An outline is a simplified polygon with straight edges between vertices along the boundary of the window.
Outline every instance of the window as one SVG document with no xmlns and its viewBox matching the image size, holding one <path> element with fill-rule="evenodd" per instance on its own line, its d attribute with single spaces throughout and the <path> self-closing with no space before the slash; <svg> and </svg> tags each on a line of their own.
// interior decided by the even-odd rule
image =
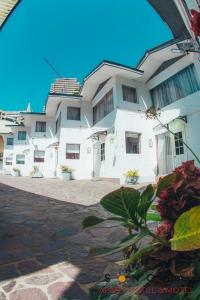
<svg viewBox="0 0 200 300">
<path fill-rule="evenodd" d="M 34 153 L 34 162 L 44 162 L 45 152 L 46 151 L 35 150 Z"/>
<path fill-rule="evenodd" d="M 26 140 L 26 131 L 18 131 L 18 140 Z"/>
<path fill-rule="evenodd" d="M 35 133 L 36 132 L 46 132 L 46 122 L 38 121 L 36 121 Z"/>
<path fill-rule="evenodd" d="M 61 126 L 61 111 L 56 121 L 56 134 L 58 132 Z"/>
<path fill-rule="evenodd" d="M 12 144 L 13 146 L 14 139 L 12 138 L 7 138 L 7 145 L 11 146 Z"/>
<path fill-rule="evenodd" d="M 94 106 L 93 111 L 93 124 L 95 124 L 105 117 L 107 115 L 114 109 L 113 102 L 113 91 L 111 90 Z"/>
<path fill-rule="evenodd" d="M 67 120 L 75 120 L 80 121 L 80 107 L 67 107 Z"/>
<path fill-rule="evenodd" d="M 177 134 L 176 132 L 174 136 L 175 140 L 175 151 L 176 155 L 179 155 L 184 154 L 184 150 L 183 139 L 182 132 L 177 132 Z"/>
<path fill-rule="evenodd" d="M 80 159 L 80 144 L 66 144 L 66 159 Z"/>
<path fill-rule="evenodd" d="M 166 80 L 154 88 L 150 91 L 152 99 L 153 105 L 158 108 L 158 107 L 161 108 L 174 102 L 191 94 L 200 90 L 200 85 L 197 79 L 196 71 L 194 65 L 192 64 L 186 68 L 176 74 L 170 78 Z"/>
<path fill-rule="evenodd" d="M 136 90 L 135 88 L 123 85 L 122 84 L 123 100 L 123 101 L 134 102 L 132 103 L 137 103 L 137 95 Z"/>
<path fill-rule="evenodd" d="M 8 165 L 12 165 L 12 163 L 13 157 L 11 156 L 9 156 L 5 158 L 5 164 Z"/>
<path fill-rule="evenodd" d="M 140 152 L 140 142 L 141 134 L 137 133 L 130 132 L 126 132 L 125 134 L 126 144 L 126 153 L 129 154 L 139 154 Z"/>
<path fill-rule="evenodd" d="M 101 143 L 101 161 L 104 161 L 105 159 L 105 143 Z"/>
<path fill-rule="evenodd" d="M 17 154 L 16 157 L 16 164 L 25 164 L 25 155 L 21 154 Z"/>
</svg>

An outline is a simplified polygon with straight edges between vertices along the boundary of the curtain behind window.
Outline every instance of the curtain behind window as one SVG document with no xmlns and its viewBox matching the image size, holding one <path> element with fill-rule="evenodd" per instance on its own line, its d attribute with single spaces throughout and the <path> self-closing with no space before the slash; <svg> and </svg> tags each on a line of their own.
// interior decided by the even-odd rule
<svg viewBox="0 0 200 300">
<path fill-rule="evenodd" d="M 160 108 L 161 108 L 172 103 L 193 93 L 199 90 L 200 90 L 200 85 L 197 79 L 197 76 L 195 68 L 193 64 L 192 64 L 175 75 L 163 82 L 161 84 L 154 88 L 150 91 L 152 99 L 152 101 L 155 107 Z"/>
</svg>

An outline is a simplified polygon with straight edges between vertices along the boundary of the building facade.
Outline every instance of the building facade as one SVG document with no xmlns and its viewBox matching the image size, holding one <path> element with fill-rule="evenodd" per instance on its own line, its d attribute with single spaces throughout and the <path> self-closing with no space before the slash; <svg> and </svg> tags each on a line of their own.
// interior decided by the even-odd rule
<svg viewBox="0 0 200 300">
<path fill-rule="evenodd" d="M 100 64 L 86 76 L 81 86 L 76 79 L 62 78 L 55 81 L 51 88 L 47 99 L 44 113 L 20 112 L 21 121 L 11 124 L 12 131 L 3 135 L 4 141 L 4 148 L 3 169 L 5 174 L 12 174 L 14 168 L 19 168 L 22 176 L 29 176 L 35 166 L 46 177 L 61 177 L 61 166 L 66 165 L 73 168 L 73 179 L 88 179 L 96 177 L 119 178 L 122 184 L 125 179 L 124 173 L 131 169 L 138 169 L 140 176 L 140 182 L 154 181 L 157 175 L 167 174 L 182 162 L 194 158 L 182 142 L 187 142 L 200 158 L 200 149 L 198 139 L 198 129 L 200 125 L 200 70 L 199 53 L 184 50 L 198 46 L 198 39 L 194 37 L 189 25 L 189 15 L 185 13 L 191 8 L 192 2 L 179 1 L 171 0 L 171 4 L 175 5 L 182 28 L 179 35 L 177 26 L 174 27 L 174 39 L 146 52 L 144 56 L 135 68 L 130 67 L 108 61 L 104 61 Z M 161 109 L 160 121 L 172 131 L 171 135 L 158 121 L 146 119 L 145 110 L 152 106 Z M 166 7 L 156 6 L 159 1 L 150 1 L 162 16 L 165 12 Z M 168 24 L 173 31 L 173 25 L 169 20 Z M 184 27 L 185 35 L 181 36 Z"/>
</svg>

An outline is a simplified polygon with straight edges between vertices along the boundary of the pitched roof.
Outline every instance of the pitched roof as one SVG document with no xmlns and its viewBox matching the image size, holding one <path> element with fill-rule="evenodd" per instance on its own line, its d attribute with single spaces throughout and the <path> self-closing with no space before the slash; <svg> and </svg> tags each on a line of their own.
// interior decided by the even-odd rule
<svg viewBox="0 0 200 300">
<path fill-rule="evenodd" d="M 172 32 L 174 38 L 180 38 L 180 37 L 184 39 L 189 38 L 191 37 L 185 24 L 182 18 L 178 8 L 174 0 L 147 0 L 150 4 L 157 12 L 163 20 L 168 26 Z"/>
<path fill-rule="evenodd" d="M 3 26 L 8 18 L 14 10 L 18 4 L 19 4 L 21 0 L 1 0 L 0 3 L 0 28 L 1 30 Z"/>
</svg>

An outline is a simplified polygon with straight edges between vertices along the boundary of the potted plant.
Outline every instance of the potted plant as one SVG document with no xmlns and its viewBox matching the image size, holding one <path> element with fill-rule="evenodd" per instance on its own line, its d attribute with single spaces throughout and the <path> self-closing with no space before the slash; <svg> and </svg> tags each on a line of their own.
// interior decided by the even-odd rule
<svg viewBox="0 0 200 300">
<path fill-rule="evenodd" d="M 61 169 L 62 179 L 68 181 L 72 179 L 72 174 L 73 170 L 72 168 L 68 166 L 63 166 L 62 164 Z"/>
<path fill-rule="evenodd" d="M 33 166 L 33 169 L 30 173 L 30 177 L 35 178 L 43 178 L 43 174 L 40 172 L 38 167 L 37 166 Z"/>
<path fill-rule="evenodd" d="M 136 184 L 138 181 L 139 176 L 139 172 L 138 171 L 133 169 L 134 170 L 129 170 L 124 174 L 126 177 L 126 183 L 129 184 Z"/>
<path fill-rule="evenodd" d="M 20 170 L 17 168 L 13 168 L 13 176 L 18 177 L 20 176 Z"/>
</svg>

